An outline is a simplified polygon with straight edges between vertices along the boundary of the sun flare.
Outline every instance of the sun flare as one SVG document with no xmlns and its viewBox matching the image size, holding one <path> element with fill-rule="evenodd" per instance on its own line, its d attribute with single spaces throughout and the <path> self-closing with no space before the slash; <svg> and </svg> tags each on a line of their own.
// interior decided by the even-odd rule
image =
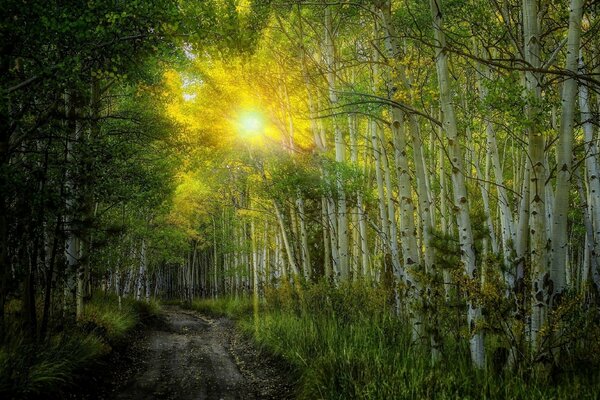
<svg viewBox="0 0 600 400">
<path fill-rule="evenodd" d="M 252 137 L 264 134 L 265 126 L 265 121 L 263 116 L 261 113 L 254 111 L 246 111 L 239 116 L 238 121 L 238 129 L 241 135 L 248 137 Z"/>
</svg>

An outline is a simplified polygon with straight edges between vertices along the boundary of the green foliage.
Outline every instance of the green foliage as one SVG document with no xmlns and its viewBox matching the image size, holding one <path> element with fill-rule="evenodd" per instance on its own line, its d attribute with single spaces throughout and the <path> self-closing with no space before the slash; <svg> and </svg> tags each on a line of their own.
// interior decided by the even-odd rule
<svg viewBox="0 0 600 400">
<path fill-rule="evenodd" d="M 338 198 L 339 186 L 340 181 L 345 194 L 346 193 L 353 193 L 364 190 L 365 179 L 359 168 L 348 163 L 341 163 L 327 159 L 323 159 L 321 162 L 324 176 L 332 177 L 330 179 L 326 179 L 321 182 L 323 192 L 334 198 Z M 352 196 L 347 199 L 352 202 Z"/>
<path fill-rule="evenodd" d="M 526 399 L 569 398 L 576 392 L 579 398 L 594 399 L 600 387 L 598 370 L 570 370 L 554 377 L 553 384 L 547 378 L 500 372 L 493 369 L 480 371 L 472 368 L 467 348 L 453 344 L 451 337 L 445 337 L 439 362 L 432 362 L 429 351 L 413 341 L 409 324 L 392 314 L 388 294 L 380 289 L 370 289 L 358 284 L 331 289 L 325 282 L 297 291 L 287 286 L 269 292 L 258 313 L 253 315 L 252 300 L 248 298 L 209 300 L 194 303 L 194 309 L 204 312 L 223 314 L 239 318 L 241 328 L 266 350 L 281 356 L 291 364 L 299 375 L 297 394 L 299 399 L 388 399 L 392 398 L 481 399 L 496 399 L 513 398 Z"/>
<path fill-rule="evenodd" d="M 600 355 L 600 343 L 598 339 L 600 331 L 600 311 L 592 305 L 588 305 L 585 300 L 585 294 L 571 290 L 564 293 L 559 297 L 555 299 L 555 306 L 550 313 L 547 323 L 540 332 L 541 347 L 534 355 L 534 360 L 543 363 L 551 363 L 550 357 L 556 357 L 557 362 L 553 369 L 576 370 L 584 368 L 597 368 Z"/>
<path fill-rule="evenodd" d="M 137 301 L 127 298 L 123 299 L 121 307 L 117 307 L 117 300 L 116 296 L 108 296 L 98 295 L 94 297 L 93 301 L 87 304 L 85 313 L 83 317 L 78 323 L 81 328 L 100 337 L 109 344 L 113 345 L 122 344 L 124 340 L 136 325 L 152 318 L 157 318 L 160 312 L 160 308 L 157 302 L 147 302 Z"/>
<path fill-rule="evenodd" d="M 318 197 L 321 195 L 320 179 L 320 174 L 317 168 L 306 159 L 295 159 L 280 154 L 276 159 L 272 159 L 269 170 L 269 181 L 263 183 L 264 188 L 268 194 L 274 198 L 283 199 L 296 198 L 299 194 L 305 198 Z"/>
<path fill-rule="evenodd" d="M 112 352 L 112 347 L 123 345 L 131 332 L 138 324 L 158 315 L 159 309 L 157 303 L 145 303 L 132 300 L 124 300 L 120 309 L 116 297 L 98 295 L 87 305 L 85 317 L 75 325 L 67 327 L 64 331 L 51 334 L 48 338 L 37 343 L 28 342 L 15 326 L 7 341 L 0 346 L 0 397 L 13 398 L 61 397 L 60 393 L 65 393 L 79 380 L 84 379 L 86 368 L 91 368 L 103 357 Z"/>
<path fill-rule="evenodd" d="M 21 340 L 11 343 L 10 347 L 3 347 L 0 351 L 0 393 L 11 398 L 28 398 L 50 393 L 63 389 L 72 384 L 79 369 L 106 354 L 110 351 L 110 347 L 96 335 L 77 332 L 78 333 L 60 334 L 51 337 L 41 346 L 26 343 Z"/>
<path fill-rule="evenodd" d="M 245 298 L 221 298 L 217 299 L 197 300 L 189 304 L 181 304 L 185 307 L 189 307 L 190 309 L 211 315 L 218 316 L 228 316 L 238 318 L 240 318 L 251 313 L 252 311 L 252 303 Z"/>
</svg>

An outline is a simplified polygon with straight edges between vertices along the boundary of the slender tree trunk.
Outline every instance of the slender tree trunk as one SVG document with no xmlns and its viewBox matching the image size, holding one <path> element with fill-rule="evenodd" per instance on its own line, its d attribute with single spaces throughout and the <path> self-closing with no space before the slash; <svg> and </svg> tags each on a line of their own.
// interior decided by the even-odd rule
<svg viewBox="0 0 600 400">
<path fill-rule="evenodd" d="M 461 259 L 465 267 L 467 275 L 470 279 L 476 279 L 476 263 L 473 238 L 465 180 L 462 154 L 460 146 L 449 78 L 448 62 L 445 47 L 445 38 L 442 25 L 443 20 L 440 5 L 441 0 L 431 0 L 430 5 L 433 18 L 436 47 L 436 63 L 441 106 L 444 117 L 443 126 L 446 135 L 452 171 L 452 180 L 454 201 L 461 252 Z M 482 318 L 481 308 L 477 306 L 469 298 L 467 302 L 468 310 L 467 317 L 470 334 L 470 344 L 471 358 L 476 368 L 483 368 L 485 364 L 485 354 L 483 333 L 477 330 L 478 321 Z"/>
<path fill-rule="evenodd" d="M 510 212 L 511 201 L 505 186 L 503 170 L 500 161 L 495 129 L 491 121 L 485 120 L 487 153 L 491 161 L 494 177 L 494 181 L 498 198 L 498 204 L 500 215 L 500 235 L 502 247 L 502 252 L 505 265 L 509 265 L 512 259 L 511 250 L 514 248 L 516 240 L 515 231 L 511 210 Z M 480 65 L 481 74 L 477 75 L 478 79 L 477 83 L 481 101 L 485 101 L 488 95 L 487 87 L 482 82 L 481 75 L 487 79 L 491 79 L 489 68 L 484 63 Z M 510 290 L 514 289 L 515 281 L 516 271 L 510 271 L 505 277 Z M 517 183 L 519 178 L 516 178 Z"/>
<path fill-rule="evenodd" d="M 212 298 L 215 299 L 217 298 L 217 282 L 218 276 L 217 278 L 218 260 L 218 248 L 217 244 L 218 236 L 215 218 L 212 216 L 213 230 L 213 261 L 212 259 L 213 273 L 211 285 L 212 287 Z"/>
<path fill-rule="evenodd" d="M 584 135 L 585 149 L 585 165 L 589 194 L 589 212 L 591 219 L 591 226 L 593 233 L 590 238 L 591 256 L 591 275 L 598 291 L 600 294 L 600 166 L 598 160 L 598 156 L 599 152 L 594 133 L 593 116 L 590 105 L 590 100 L 587 86 L 584 84 L 579 85 L 579 104 Z M 581 72 L 585 72 L 582 55 L 580 58 L 580 68 Z"/>
<path fill-rule="evenodd" d="M 357 205 L 351 209 L 351 248 L 349 266 L 351 277 L 355 279 L 360 275 L 361 269 L 360 245 L 359 236 L 360 236 L 359 227 L 359 211 Z M 348 122 L 349 142 L 350 150 L 350 162 L 353 168 L 357 168 L 358 162 L 357 127 L 356 129 L 357 120 L 355 115 L 348 115 Z M 357 200 L 361 190 L 357 190 L 354 194 Z"/>
<path fill-rule="evenodd" d="M 375 162 L 376 181 L 378 196 L 378 201 L 380 221 L 380 236 L 384 245 L 385 252 L 389 247 L 389 240 L 388 235 L 389 229 L 388 224 L 387 209 L 386 209 L 383 177 L 381 163 L 381 153 L 379 149 L 378 133 L 377 132 L 378 129 L 376 121 L 372 120 L 371 123 L 371 133 L 370 131 L 373 155 Z"/>
<path fill-rule="evenodd" d="M 570 183 L 572 172 L 573 140 L 573 133 L 575 118 L 577 87 L 577 80 L 570 76 L 563 84 L 561 100 L 562 106 L 562 112 L 559 137 L 557 149 L 557 170 L 556 189 L 554 201 L 553 230 L 552 240 L 550 278 L 553 283 L 552 304 L 554 296 L 560 296 L 566 287 L 566 270 L 564 261 L 569 243 L 567 230 L 569 205 Z M 578 64 L 581 28 L 581 21 L 583 13 L 583 0 L 571 0 L 568 32 L 566 70 L 570 71 L 576 74 L 578 70 Z"/>
<path fill-rule="evenodd" d="M 529 71 L 525 73 L 527 95 L 532 99 L 526 107 L 526 114 L 529 126 L 528 130 L 529 176 L 530 180 L 529 209 L 530 255 L 532 278 L 531 319 L 530 337 L 533 349 L 538 349 L 538 334 L 546 321 L 550 298 L 548 293 L 550 276 L 548 270 L 546 249 L 547 245 L 546 233 L 546 166 L 544 154 L 545 142 L 542 128 L 538 126 L 539 111 L 537 104 L 541 99 L 540 78 L 537 73 Z M 534 68 L 540 67 L 540 54 L 537 0 L 523 0 L 523 26 L 526 61 Z"/>
<path fill-rule="evenodd" d="M 144 286 L 144 282 L 146 271 L 147 264 L 146 257 L 146 243 L 145 239 L 142 239 L 141 242 L 140 250 L 139 269 L 136 286 L 136 300 L 141 300 L 142 293 L 142 289 Z"/>
<path fill-rule="evenodd" d="M 470 154 L 477 178 L 484 183 L 480 185 L 480 191 L 485 214 L 486 218 L 486 222 L 489 232 L 490 239 L 492 247 L 492 251 L 494 254 L 498 253 L 498 247 L 491 209 L 490 210 L 489 191 L 489 153 L 486 152 L 485 175 L 481 170 L 481 168 L 478 155 L 474 154 Z M 471 144 L 473 139 L 469 128 L 467 128 L 467 139 Z M 469 153 L 474 153 L 474 148 L 469 148 Z"/>
<path fill-rule="evenodd" d="M 405 282 L 405 272 L 403 266 L 400 261 L 400 253 L 398 243 L 398 226 L 396 221 L 396 217 L 390 168 L 386 148 L 385 133 L 381 129 L 380 134 L 379 142 L 381 165 L 382 163 L 385 186 L 384 194 L 387 211 L 388 224 L 389 230 L 386 234 L 388 236 L 392 259 L 392 263 L 394 275 L 398 283 L 402 283 Z"/>
<path fill-rule="evenodd" d="M 8 256 L 8 223 L 7 219 L 8 209 L 7 199 L 8 195 L 5 190 L 0 190 L 0 342 L 3 342 L 5 335 L 5 304 L 7 297 L 10 268 Z M 3 101 L 0 110 L 0 170 L 4 171 L 9 162 L 9 140 L 10 136 L 9 127 L 9 112 L 6 101 Z M 6 60 L 0 67 L 3 74 L 8 72 L 8 57 L 3 57 L 2 60 Z M 7 184 L 5 174 L 0 173 L 0 188 L 6 188 Z"/>
<path fill-rule="evenodd" d="M 329 243 L 330 243 L 329 247 L 331 252 L 332 264 L 332 269 L 331 271 L 334 284 L 338 282 L 341 275 L 340 268 L 340 263 L 338 241 L 338 229 L 335 203 L 331 194 L 326 197 L 327 205 L 327 218 Z M 325 180 L 330 180 L 326 176 Z"/>
<path fill-rule="evenodd" d="M 301 246 L 301 250 L 303 269 L 304 277 L 306 281 L 310 281 L 312 274 L 312 268 L 311 264 L 310 251 L 308 243 L 308 235 L 306 225 L 306 215 L 304 203 L 304 199 L 302 198 L 300 193 L 298 193 L 296 201 L 296 206 L 298 210 L 299 218 Z"/>
<path fill-rule="evenodd" d="M 361 189 L 356 190 L 356 200 L 357 202 L 355 216 L 353 242 L 355 262 L 356 267 L 355 274 L 366 277 L 369 263 L 368 258 L 369 253 L 367 235 L 366 214 L 365 214 L 363 194 Z M 349 129 L 351 141 L 351 161 L 355 167 L 358 167 L 358 152 L 357 121 L 355 116 L 349 116 Z"/>
<path fill-rule="evenodd" d="M 337 172 L 335 177 L 336 181 L 337 195 L 338 199 L 337 204 L 337 242 L 339 266 L 338 264 L 339 274 L 336 278 L 345 281 L 349 279 L 348 256 L 348 224 L 347 207 L 345 191 L 342 180 L 341 172 Z M 331 11 L 330 7 L 326 7 L 325 12 L 325 56 L 327 64 L 327 78 L 329 89 L 329 97 L 332 107 L 335 107 L 337 103 L 335 47 L 333 39 L 334 35 L 333 27 L 331 21 Z M 334 117 L 335 159 L 340 168 L 345 161 L 345 144 L 339 121 Z"/>
<path fill-rule="evenodd" d="M 54 231 L 52 244 L 49 256 L 45 280 L 44 301 L 40 331 L 40 337 L 45 338 L 48 326 L 51 302 L 52 286 L 54 279 L 54 270 L 59 243 L 59 239 L 61 224 L 59 216 L 56 221 L 56 227 Z"/>
<path fill-rule="evenodd" d="M 273 201 L 273 205 L 276 215 L 277 220 L 279 225 L 289 265 L 291 268 L 294 278 L 297 278 L 299 275 L 299 270 L 296 263 L 292 248 L 290 244 L 289 237 L 286 228 L 286 224 L 284 220 L 283 216 L 278 205 L 276 201 Z"/>
<path fill-rule="evenodd" d="M 403 259 L 403 263 L 406 268 L 419 268 L 421 261 L 417 242 L 416 231 L 414 216 L 415 212 L 412 195 L 410 174 L 406 148 L 407 150 L 407 143 L 405 130 L 404 115 L 399 109 L 395 108 L 392 111 L 393 120 L 392 126 L 394 137 L 395 156 L 398 182 L 398 189 L 401 218 L 401 238 Z M 414 276 L 412 284 L 417 284 Z"/>
<path fill-rule="evenodd" d="M 80 222 L 76 221 L 75 210 L 76 206 L 75 197 L 77 190 L 75 182 L 76 171 L 74 159 L 74 144 L 79 140 L 81 128 L 79 122 L 69 123 L 69 135 L 66 146 L 67 155 L 66 160 L 67 164 L 65 188 L 67 214 L 65 218 L 65 228 L 67 232 L 67 237 L 65 247 L 65 255 L 67 263 L 67 268 L 65 271 L 64 302 L 64 312 L 67 313 L 72 299 L 78 293 L 75 285 L 76 275 L 79 268 L 79 263 L 82 256 L 81 251 L 82 244 L 80 236 L 81 232 Z M 76 110 L 73 96 L 70 92 L 66 97 L 67 118 L 71 120 L 75 119 Z M 77 300 L 76 316 L 78 317 L 82 311 L 82 298 Z"/>
<path fill-rule="evenodd" d="M 328 216 L 327 205 L 327 199 L 323 196 L 321 199 L 321 217 L 322 233 L 324 253 L 324 275 L 326 280 L 330 280 L 332 271 L 331 264 L 332 260 L 330 245 L 330 236 Z"/>
<path fill-rule="evenodd" d="M 406 283 L 408 288 L 410 307 L 409 311 L 413 322 L 413 337 L 422 339 L 424 335 L 423 315 L 421 315 L 421 306 L 424 301 L 424 296 L 422 284 L 419 278 L 422 273 L 421 259 L 417 240 L 414 216 L 414 210 L 408 161 L 406 149 L 407 145 L 404 116 L 400 109 L 392 108 L 392 128 L 394 143 L 397 174 L 401 224 L 400 234 L 402 247 L 403 264 L 406 269 Z"/>
</svg>

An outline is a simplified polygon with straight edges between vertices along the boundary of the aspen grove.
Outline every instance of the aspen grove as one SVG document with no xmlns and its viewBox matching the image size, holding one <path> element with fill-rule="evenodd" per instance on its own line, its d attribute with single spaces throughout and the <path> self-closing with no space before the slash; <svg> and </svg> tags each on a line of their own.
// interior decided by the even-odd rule
<svg viewBox="0 0 600 400">
<path fill-rule="evenodd" d="M 2 5 L 0 158 L 0 363 L 10 359 L 15 336 L 41 350 L 59 333 L 97 323 L 97 299 L 110 297 L 117 308 L 157 301 L 178 303 L 196 310 L 216 309 L 237 319 L 254 341 L 291 364 L 298 375 L 297 398 L 571 398 L 596 398 L 600 380 L 600 3 L 588 0 L 322 0 L 91 1 L 87 3 L 9 0 Z M 246 312 L 226 310 L 247 303 Z"/>
</svg>

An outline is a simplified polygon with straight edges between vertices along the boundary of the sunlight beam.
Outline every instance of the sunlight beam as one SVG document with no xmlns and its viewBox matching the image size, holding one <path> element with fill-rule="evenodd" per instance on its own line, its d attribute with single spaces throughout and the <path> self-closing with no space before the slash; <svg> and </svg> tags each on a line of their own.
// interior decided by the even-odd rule
<svg viewBox="0 0 600 400">
<path fill-rule="evenodd" d="M 258 112 L 252 111 L 242 113 L 238 120 L 238 128 L 241 135 L 247 137 L 252 137 L 260 135 L 264 133 L 265 124 L 264 117 Z"/>
</svg>

